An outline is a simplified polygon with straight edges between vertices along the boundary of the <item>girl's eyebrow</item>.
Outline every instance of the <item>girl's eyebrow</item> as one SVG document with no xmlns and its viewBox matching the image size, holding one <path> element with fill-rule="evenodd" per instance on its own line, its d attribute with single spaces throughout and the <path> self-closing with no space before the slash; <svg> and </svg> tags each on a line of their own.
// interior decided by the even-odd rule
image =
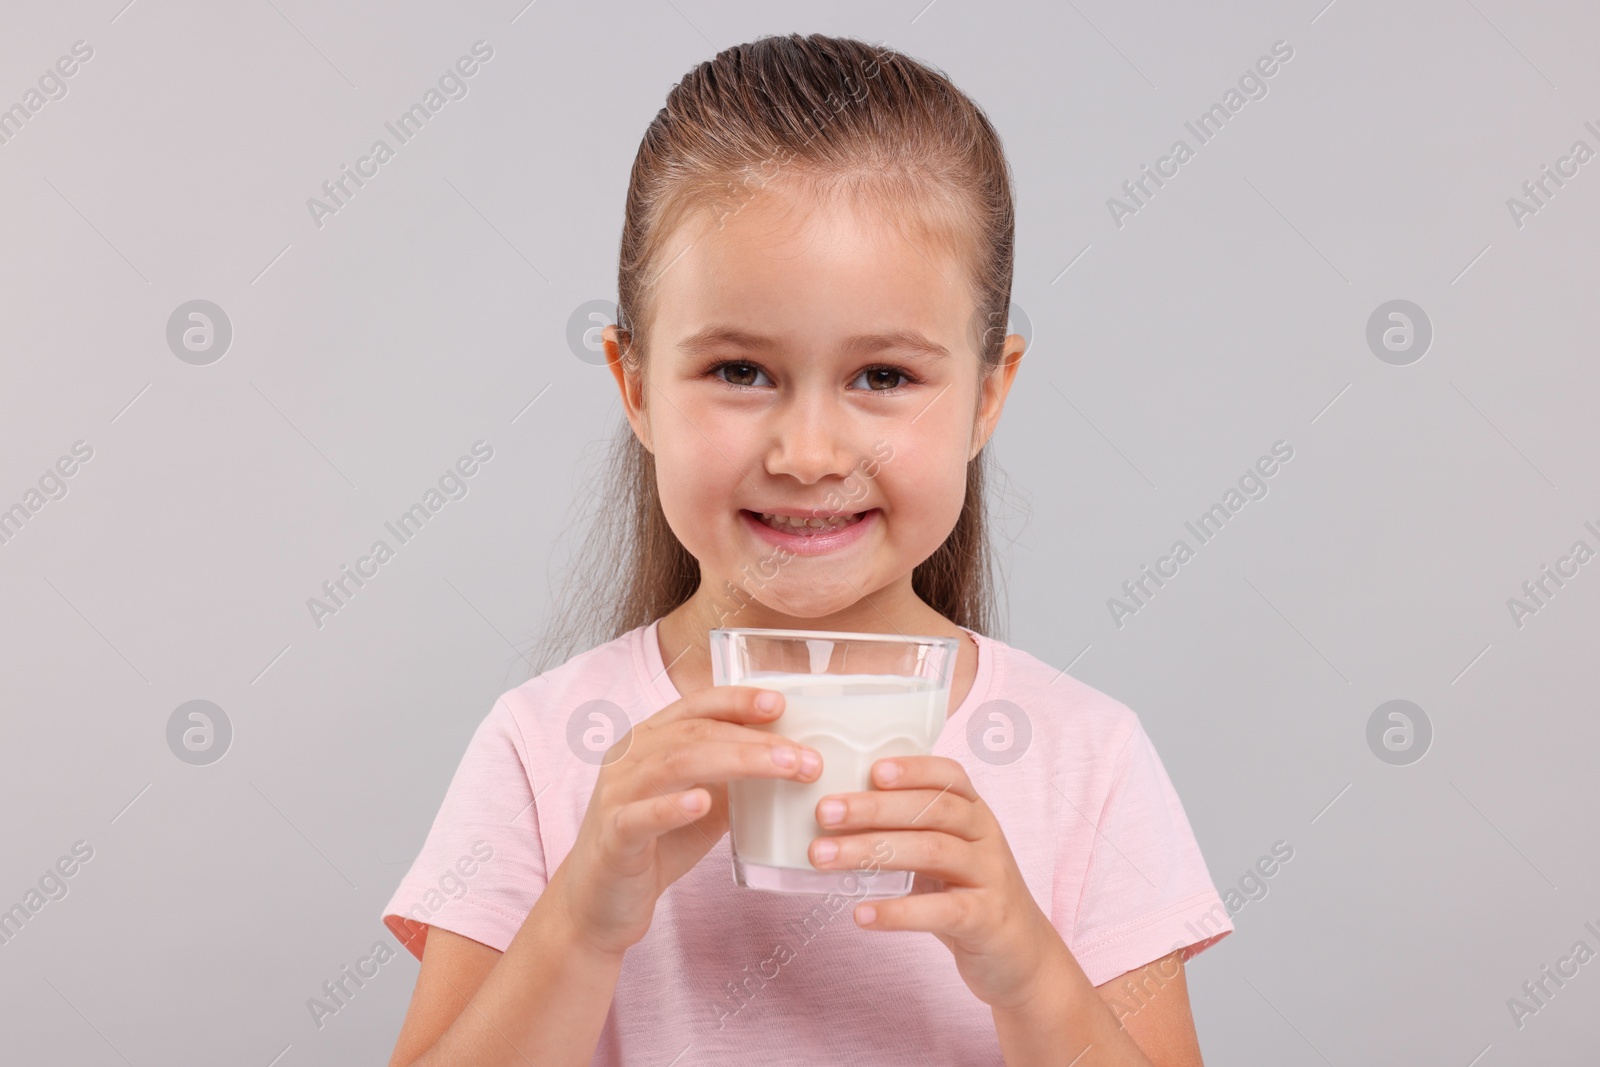
<svg viewBox="0 0 1600 1067">
<path fill-rule="evenodd" d="M 946 347 L 935 342 L 917 330 L 903 329 L 878 333 L 853 336 L 842 343 L 840 352 L 852 356 L 867 355 L 889 349 L 903 350 L 913 355 L 932 361 L 947 358 L 950 353 Z M 696 332 L 679 343 L 678 348 L 687 355 L 696 356 L 723 347 L 731 347 L 760 352 L 780 352 L 783 346 L 778 339 L 732 327 L 712 325 Z"/>
</svg>

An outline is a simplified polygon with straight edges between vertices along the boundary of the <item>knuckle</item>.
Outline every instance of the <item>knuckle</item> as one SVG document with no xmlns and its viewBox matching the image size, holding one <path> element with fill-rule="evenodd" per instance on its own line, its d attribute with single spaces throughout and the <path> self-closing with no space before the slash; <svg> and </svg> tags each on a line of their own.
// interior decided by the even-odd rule
<svg viewBox="0 0 1600 1067">
<path fill-rule="evenodd" d="M 964 894 L 946 894 L 947 897 L 953 897 L 949 906 L 953 912 L 952 924 L 955 928 L 963 930 L 973 930 L 978 917 L 972 895 Z"/>
<path fill-rule="evenodd" d="M 623 792 L 616 782 L 611 780 L 597 782 L 595 799 L 601 810 L 614 813 L 619 809 L 620 805 L 619 793 Z"/>
<path fill-rule="evenodd" d="M 990 811 L 985 808 L 979 808 L 968 812 L 964 820 L 966 827 L 965 837 L 969 840 L 977 841 L 999 830 L 999 824 Z"/>
<path fill-rule="evenodd" d="M 659 756 L 659 763 L 663 771 L 670 775 L 676 776 L 682 773 L 687 764 L 690 748 L 686 745 L 673 745 L 664 749 Z"/>
<path fill-rule="evenodd" d="M 853 824 L 872 825 L 877 822 L 881 809 L 876 799 L 869 796 L 864 798 L 860 797 L 840 796 L 834 798 L 842 805 L 842 814 L 838 825 L 849 825 Z"/>
<path fill-rule="evenodd" d="M 894 847 L 894 843 L 890 836 L 882 834 L 875 834 L 870 839 L 862 841 L 862 854 L 860 862 L 874 862 L 884 869 L 903 869 L 896 866 L 898 850 Z"/>
<path fill-rule="evenodd" d="M 602 835 L 604 844 L 608 844 L 617 840 L 627 838 L 629 831 L 629 824 L 625 807 L 620 807 L 611 812 L 607 821 L 609 833 Z"/>
</svg>

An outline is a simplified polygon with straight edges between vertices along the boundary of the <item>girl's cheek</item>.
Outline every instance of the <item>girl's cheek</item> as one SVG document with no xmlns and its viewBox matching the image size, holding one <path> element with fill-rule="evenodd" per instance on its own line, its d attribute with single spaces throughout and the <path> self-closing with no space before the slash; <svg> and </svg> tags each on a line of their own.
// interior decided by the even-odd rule
<svg viewBox="0 0 1600 1067">
<path fill-rule="evenodd" d="M 936 441 L 897 441 L 895 460 L 882 465 L 881 475 L 877 480 L 878 490 L 903 520 L 914 518 L 934 526 L 949 522 L 953 524 L 959 517 L 966 491 L 968 464 L 967 447 L 964 441 L 953 439 Z"/>
</svg>

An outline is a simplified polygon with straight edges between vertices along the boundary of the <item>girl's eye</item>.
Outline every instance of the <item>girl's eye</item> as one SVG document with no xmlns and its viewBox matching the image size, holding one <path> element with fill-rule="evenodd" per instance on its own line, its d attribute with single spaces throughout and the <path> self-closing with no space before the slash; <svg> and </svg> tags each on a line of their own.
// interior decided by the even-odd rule
<svg viewBox="0 0 1600 1067">
<path fill-rule="evenodd" d="M 745 362 L 730 361 L 718 363 L 711 368 L 709 373 L 718 376 L 720 380 L 737 387 L 752 387 L 754 383 L 745 379 L 764 374 L 761 370 L 753 364 Z M 733 373 L 731 378 L 722 376 L 722 371 L 731 369 Z"/>
<path fill-rule="evenodd" d="M 900 368 L 889 366 L 875 366 L 865 369 L 856 381 L 867 380 L 869 391 L 894 392 L 904 384 L 917 381 Z"/>
<path fill-rule="evenodd" d="M 855 380 L 855 384 L 866 380 L 866 390 L 887 393 L 897 393 L 907 384 L 917 384 L 920 380 L 899 367 L 884 365 L 866 367 Z M 708 368 L 707 373 L 735 388 L 753 388 L 760 384 L 758 379 L 765 376 L 765 372 L 755 364 L 743 361 L 722 361 Z"/>
</svg>

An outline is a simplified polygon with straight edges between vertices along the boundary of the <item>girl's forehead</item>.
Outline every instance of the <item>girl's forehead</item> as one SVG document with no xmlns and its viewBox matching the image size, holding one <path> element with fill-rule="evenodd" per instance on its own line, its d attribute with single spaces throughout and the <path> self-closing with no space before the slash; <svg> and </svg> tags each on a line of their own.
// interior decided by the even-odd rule
<svg viewBox="0 0 1600 1067">
<path fill-rule="evenodd" d="M 821 326 L 829 318 L 856 323 L 866 320 L 905 319 L 924 328 L 940 329 L 944 319 L 958 325 L 969 312 L 971 286 L 967 268 L 954 248 L 906 226 L 893 217 L 849 201 L 798 205 L 787 199 L 757 197 L 735 213 L 697 227 L 685 226 L 663 252 L 667 265 L 659 280 L 658 326 L 698 330 L 707 318 L 740 319 L 754 315 Z"/>
<path fill-rule="evenodd" d="M 897 196 L 868 186 L 857 189 L 815 188 L 811 185 L 793 184 L 786 186 L 773 185 L 746 192 L 743 198 L 700 216 L 699 226 L 687 226 L 684 244 L 691 245 L 711 236 L 719 237 L 721 249 L 788 258 L 821 246 L 848 248 L 865 255 L 899 258 L 913 255 L 926 260 L 958 258 L 970 248 L 971 233 L 937 199 Z"/>
</svg>

